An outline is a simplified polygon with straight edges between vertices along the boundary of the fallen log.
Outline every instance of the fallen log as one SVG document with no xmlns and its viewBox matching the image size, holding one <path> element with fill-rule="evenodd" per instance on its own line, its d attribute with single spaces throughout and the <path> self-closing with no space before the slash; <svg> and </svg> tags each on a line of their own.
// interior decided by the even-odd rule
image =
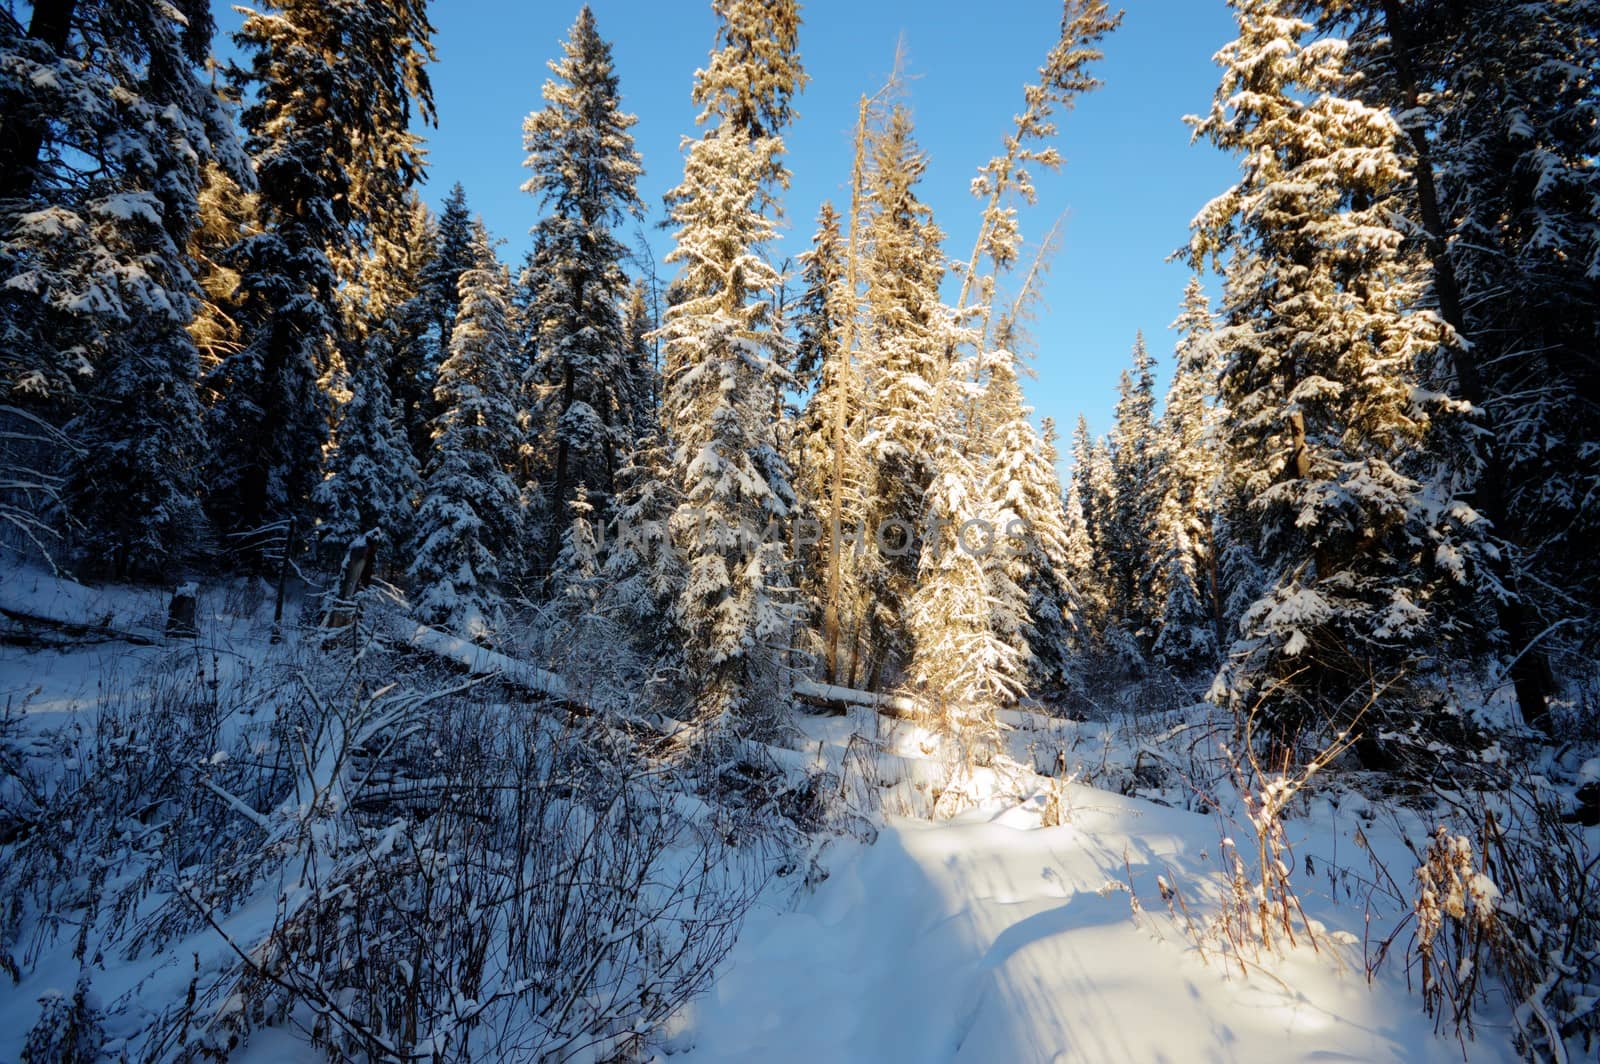
<svg viewBox="0 0 1600 1064">
<path fill-rule="evenodd" d="M 505 682 L 534 694 L 567 704 L 573 701 L 568 684 L 558 675 L 426 625 L 416 624 L 405 640 L 408 645 L 463 666 L 473 675 L 496 675 Z M 843 710 L 849 707 L 871 708 L 888 717 L 910 720 L 919 719 L 921 712 L 915 701 L 905 696 L 870 692 L 806 680 L 796 682 L 794 693 L 797 699 L 810 704 Z"/>
<path fill-rule="evenodd" d="M 0 640 L 14 645 L 47 647 L 110 642 L 123 642 L 147 646 L 159 644 L 162 640 L 157 634 L 117 628 L 107 623 L 44 616 L 17 609 L 0 606 L 0 614 L 20 630 L 14 631 L 0 630 Z"/>
<path fill-rule="evenodd" d="M 446 659 L 466 668 L 471 675 L 495 675 L 504 681 L 531 693 L 565 703 L 571 702 L 568 686 L 558 675 L 475 644 L 426 625 L 417 624 L 404 641 L 412 647 Z"/>
<path fill-rule="evenodd" d="M 915 720 L 921 718 L 922 712 L 915 701 L 905 696 L 862 691 L 835 685 L 806 680 L 795 683 L 794 693 L 798 699 L 809 704 L 825 706 L 843 712 L 851 707 L 870 708 L 883 715 L 898 719 Z"/>
</svg>

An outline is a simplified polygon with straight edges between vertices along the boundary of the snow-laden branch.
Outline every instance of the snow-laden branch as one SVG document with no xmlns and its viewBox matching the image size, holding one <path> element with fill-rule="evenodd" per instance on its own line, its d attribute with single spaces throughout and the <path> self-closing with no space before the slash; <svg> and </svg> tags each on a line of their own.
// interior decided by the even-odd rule
<svg viewBox="0 0 1600 1064">
<path fill-rule="evenodd" d="M 564 701 L 571 698 L 567 683 L 556 674 L 477 645 L 429 626 L 419 624 L 407 638 L 408 645 L 455 662 L 467 668 L 473 675 L 496 675 L 508 682 L 533 693 Z"/>
<path fill-rule="evenodd" d="M 888 716 L 910 719 L 919 716 L 919 708 L 914 700 L 906 696 L 863 691 L 836 685 L 800 679 L 794 686 L 795 696 L 806 701 L 872 708 Z"/>
</svg>

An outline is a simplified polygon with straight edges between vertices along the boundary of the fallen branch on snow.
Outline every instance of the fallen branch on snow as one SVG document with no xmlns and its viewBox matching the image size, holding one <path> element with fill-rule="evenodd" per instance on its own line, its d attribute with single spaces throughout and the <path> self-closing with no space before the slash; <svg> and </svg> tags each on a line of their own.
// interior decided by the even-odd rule
<svg viewBox="0 0 1600 1064">
<path fill-rule="evenodd" d="M 157 634 L 117 628 L 109 624 L 80 619 L 67 619 L 50 617 L 12 608 L 0 606 L 0 612 L 11 624 L 0 629 L 0 641 L 13 645 L 32 646 L 52 646 L 122 641 L 138 645 L 156 645 L 162 641 Z"/>
</svg>

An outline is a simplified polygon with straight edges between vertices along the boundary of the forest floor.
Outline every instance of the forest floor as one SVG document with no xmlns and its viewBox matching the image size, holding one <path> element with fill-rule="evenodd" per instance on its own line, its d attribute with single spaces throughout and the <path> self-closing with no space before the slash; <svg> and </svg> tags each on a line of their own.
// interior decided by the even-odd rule
<svg viewBox="0 0 1600 1064">
<path fill-rule="evenodd" d="M 1319 941 L 1248 959 L 1249 976 L 1162 904 L 1161 882 L 1200 897 L 1216 884 L 1215 859 L 1223 838 L 1216 818 L 1071 783 L 1063 790 L 1062 825 L 1041 827 L 1046 797 L 993 797 L 947 821 L 887 815 L 873 845 L 844 841 L 824 858 L 829 878 L 797 902 L 779 900 L 752 913 L 713 990 L 692 1005 L 666 1048 L 692 1062 L 761 1060 L 806 1062 L 1443 1061 L 1510 1059 L 1502 1033 L 1485 1031 L 1467 1046 L 1439 1034 L 1393 967 L 1370 984 L 1362 957 L 1363 913 L 1349 904 L 1344 873 L 1308 883 L 1302 900 L 1320 927 Z M 1317 863 L 1358 852 L 1352 839 L 1366 819 L 1323 804 L 1309 822 L 1299 822 L 1299 853 Z M 1213 901 L 1189 899 L 1196 910 L 1209 910 Z"/>
<path fill-rule="evenodd" d="M 681 1011 L 648 1054 L 685 1062 L 1106 1061 L 1444 1061 L 1513 1059 L 1505 1010 L 1484 1012 L 1470 1041 L 1425 1016 L 1404 956 L 1414 855 L 1403 840 L 1426 838 L 1432 824 L 1351 790 L 1324 790 L 1300 802 L 1286 827 L 1296 888 L 1314 933 L 1273 949 L 1241 948 L 1218 917 L 1227 908 L 1234 836 L 1249 864 L 1254 843 L 1222 776 L 1203 708 L 1122 720 L 1011 712 L 993 767 L 953 774 L 936 738 L 917 725 L 853 709 L 847 716 L 799 716 L 795 741 L 770 753 L 789 774 L 820 774 L 835 783 L 846 829 L 816 837 L 810 874 L 778 877 L 757 903 L 710 990 Z M 163 649 L 112 639 L 85 645 L 0 648 L 0 700 L 25 713 L 33 731 L 92 721 L 99 705 L 163 659 Z M 164 601 L 156 592 L 103 597 L 66 582 L 42 578 L 0 587 L 0 606 L 159 641 Z M 14 1060 L 44 992 L 69 990 L 74 971 L 63 946 L 47 950 L 20 985 L 0 988 L 0 1061 Z M 252 622 L 213 623 L 208 643 L 219 681 L 266 652 L 258 609 Z M 169 960 L 154 957 L 96 977 L 101 996 L 133 1010 L 157 969 L 172 983 Z M 238 1058 L 255 1062 L 304 1059 L 305 1045 L 279 1028 L 259 1030 Z M 1365 960 L 1398 928 L 1391 959 L 1372 975 Z"/>
</svg>

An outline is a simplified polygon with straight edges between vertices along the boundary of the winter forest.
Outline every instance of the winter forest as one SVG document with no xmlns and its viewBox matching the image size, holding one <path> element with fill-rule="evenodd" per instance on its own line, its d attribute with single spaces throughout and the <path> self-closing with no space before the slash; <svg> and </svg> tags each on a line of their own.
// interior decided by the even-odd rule
<svg viewBox="0 0 1600 1064">
<path fill-rule="evenodd" d="M 796 0 L 708 0 L 716 28 L 681 81 L 695 112 L 675 155 L 646 156 L 606 0 L 501 77 L 527 117 L 493 137 L 521 147 L 528 236 L 489 230 L 472 183 L 429 183 L 441 41 L 425 0 L 7 0 L 0 27 L 0 1061 L 937 1061 L 1596 1060 L 1600 1033 L 1600 0 L 1203 0 L 1233 25 L 1186 117 L 1195 150 L 1222 152 L 1233 176 L 1191 203 L 1167 243 L 1189 286 L 1131 345 L 1107 432 L 1039 416 L 1028 396 L 1066 357 L 1036 340 L 1062 232 L 1050 177 L 1075 159 L 1074 115 L 1103 85 L 1125 16 L 1102 0 L 1039 0 L 1055 33 L 1001 57 L 1011 109 L 964 116 L 964 138 L 984 155 L 958 218 L 915 122 L 922 70 L 884 41 L 884 73 L 847 72 Z M 785 146 L 814 82 L 828 77 L 858 101 L 829 159 Z M 796 175 L 820 166 L 835 196 L 810 218 L 787 204 Z"/>
</svg>

